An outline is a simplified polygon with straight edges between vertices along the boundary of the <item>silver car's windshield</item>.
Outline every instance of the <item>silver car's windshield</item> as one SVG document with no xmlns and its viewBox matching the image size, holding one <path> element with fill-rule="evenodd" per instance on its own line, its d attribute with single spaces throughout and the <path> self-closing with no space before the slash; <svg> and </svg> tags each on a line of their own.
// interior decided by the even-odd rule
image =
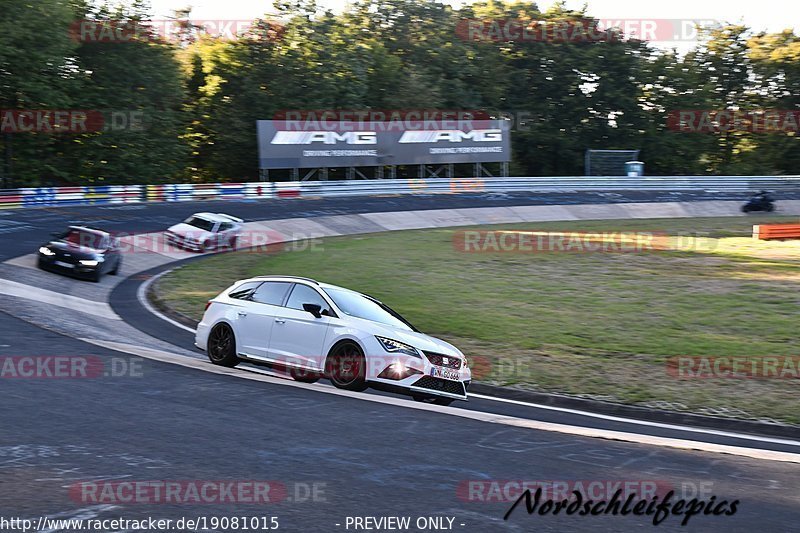
<svg viewBox="0 0 800 533">
<path fill-rule="evenodd" d="M 350 316 L 364 319 L 402 329 L 413 331 L 418 331 L 412 325 L 401 316 L 387 306 L 375 300 L 356 292 L 343 289 L 324 288 L 324 290 L 330 297 L 341 311 Z"/>
</svg>

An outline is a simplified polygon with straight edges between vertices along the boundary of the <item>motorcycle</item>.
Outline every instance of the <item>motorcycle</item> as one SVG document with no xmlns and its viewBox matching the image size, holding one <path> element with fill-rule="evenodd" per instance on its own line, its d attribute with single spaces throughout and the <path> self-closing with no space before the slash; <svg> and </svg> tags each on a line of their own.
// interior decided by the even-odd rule
<svg viewBox="0 0 800 533">
<path fill-rule="evenodd" d="M 774 201 L 769 195 L 763 192 L 754 196 L 741 208 L 742 212 L 747 213 L 757 211 L 773 212 L 775 209 Z"/>
</svg>

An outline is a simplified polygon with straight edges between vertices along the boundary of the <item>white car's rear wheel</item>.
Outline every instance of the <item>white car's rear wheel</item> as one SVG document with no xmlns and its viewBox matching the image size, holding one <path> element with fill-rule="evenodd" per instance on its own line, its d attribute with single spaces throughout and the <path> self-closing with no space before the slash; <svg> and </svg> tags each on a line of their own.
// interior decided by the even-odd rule
<svg viewBox="0 0 800 533">
<path fill-rule="evenodd" d="M 226 324 L 218 324 L 211 330 L 207 343 L 207 353 L 210 360 L 214 364 L 229 367 L 235 367 L 240 361 L 236 353 L 236 343 L 235 336 L 232 329 Z"/>
<path fill-rule="evenodd" d="M 352 342 L 345 342 L 336 346 L 329 355 L 326 360 L 325 370 L 327 375 L 335 387 L 342 389 L 354 391 L 362 391 L 368 388 L 365 378 L 366 372 L 366 360 L 360 347 Z"/>
</svg>

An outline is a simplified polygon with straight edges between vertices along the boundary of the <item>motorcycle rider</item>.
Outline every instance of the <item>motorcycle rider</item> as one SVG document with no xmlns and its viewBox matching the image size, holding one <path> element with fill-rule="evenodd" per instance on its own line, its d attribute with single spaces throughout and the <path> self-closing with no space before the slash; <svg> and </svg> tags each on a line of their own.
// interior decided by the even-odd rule
<svg viewBox="0 0 800 533">
<path fill-rule="evenodd" d="M 756 194 L 742 207 L 742 211 L 746 212 L 755 211 L 766 211 L 770 212 L 774 210 L 774 200 L 767 190 L 761 190 Z"/>
<path fill-rule="evenodd" d="M 758 204 L 765 205 L 772 204 L 774 201 L 767 190 L 762 190 L 751 199 L 756 203 L 760 203 Z"/>
</svg>

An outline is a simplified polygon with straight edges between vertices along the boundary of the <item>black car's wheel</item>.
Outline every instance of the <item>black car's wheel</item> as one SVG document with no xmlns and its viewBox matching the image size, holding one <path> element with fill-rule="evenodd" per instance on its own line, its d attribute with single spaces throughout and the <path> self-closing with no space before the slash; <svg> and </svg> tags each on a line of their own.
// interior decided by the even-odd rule
<svg viewBox="0 0 800 533">
<path fill-rule="evenodd" d="M 210 360 L 213 364 L 229 367 L 235 367 L 240 361 L 236 353 L 236 344 L 234 332 L 227 324 L 218 324 L 212 329 L 207 342 L 207 353 Z"/>
<path fill-rule="evenodd" d="M 90 281 L 95 282 L 95 283 L 100 282 L 102 275 L 99 265 L 98 264 L 97 270 L 91 273 L 90 278 L 89 276 Z"/>
<path fill-rule="evenodd" d="M 447 406 L 451 404 L 454 400 L 454 399 L 443 397 L 433 396 L 417 395 L 413 395 L 413 400 L 424 403 L 428 403 L 443 406 Z"/>
<path fill-rule="evenodd" d="M 766 209 L 767 212 L 773 212 L 775 210 L 775 206 L 772 204 L 771 204 L 767 206 Z"/>
<path fill-rule="evenodd" d="M 362 391 L 368 388 L 365 378 L 366 372 L 366 360 L 362 351 L 359 346 L 352 342 L 346 342 L 336 346 L 328 356 L 326 360 L 325 368 L 325 372 L 335 387 L 342 389 L 354 391 Z"/>
</svg>

